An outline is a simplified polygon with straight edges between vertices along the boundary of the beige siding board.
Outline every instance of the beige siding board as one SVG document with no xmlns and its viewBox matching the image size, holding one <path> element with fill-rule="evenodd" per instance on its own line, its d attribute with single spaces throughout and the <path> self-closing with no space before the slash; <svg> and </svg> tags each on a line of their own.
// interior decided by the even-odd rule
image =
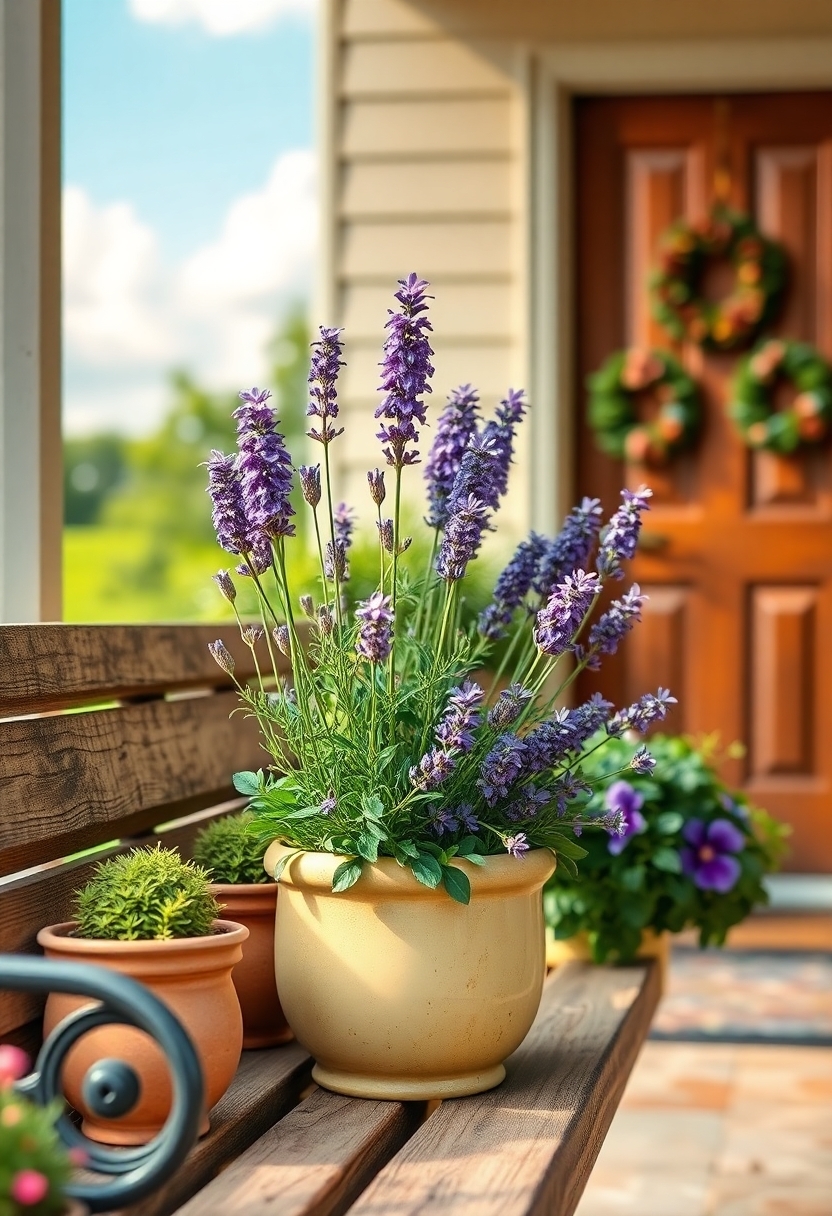
<svg viewBox="0 0 832 1216">
<path fill-rule="evenodd" d="M 484 153 L 507 153 L 511 150 L 510 97 L 507 92 L 504 97 L 471 99 L 431 99 L 384 101 L 363 100 L 346 103 L 342 108 L 341 153 L 346 158 L 422 155 L 430 157 L 453 154 L 468 156 Z"/>
<path fill-rule="evenodd" d="M 340 191 L 341 213 L 345 218 L 393 217 L 402 218 L 412 216 L 429 217 L 508 218 L 512 202 L 511 164 L 504 161 L 486 161 L 431 164 L 352 164 L 344 167 Z"/>
<path fill-rule="evenodd" d="M 375 38 L 389 36 L 399 37 L 432 35 L 440 31 L 440 25 L 403 0 L 347 0 L 343 8 L 342 31 L 347 38 Z"/>
<path fill-rule="evenodd" d="M 425 39 L 416 41 L 375 43 L 347 43 L 344 48 L 341 93 L 346 98 L 371 97 L 428 97 L 432 95 L 503 94 L 510 81 L 503 69 L 469 46 L 448 40 Z"/>
<path fill-rule="evenodd" d="M 448 343 L 438 331 L 433 341 L 435 356 L 433 360 L 436 371 L 432 381 L 433 392 L 428 401 L 429 415 L 436 412 L 448 391 L 462 382 L 471 382 L 479 388 L 487 408 L 505 393 L 511 382 L 512 373 L 516 374 L 515 346 L 508 341 L 486 345 Z M 341 374 L 340 395 L 345 409 L 356 408 L 360 414 L 371 401 L 377 405 L 380 398 L 374 395 L 379 381 L 380 342 L 377 346 L 345 344 L 346 367 Z"/>
<path fill-rule="evenodd" d="M 513 289 L 510 278 L 491 283 L 446 283 L 438 274 L 431 284 L 432 299 L 430 315 L 437 334 L 448 340 L 470 338 L 485 341 L 508 338 L 512 331 Z M 339 314 L 348 339 L 379 340 L 392 300 L 392 284 L 360 284 L 346 283 L 340 291 Z"/>
<path fill-rule="evenodd" d="M 505 221 L 454 222 L 450 221 L 393 223 L 355 221 L 343 225 L 340 263 L 343 277 L 389 276 L 393 280 L 414 270 L 426 279 L 439 274 L 469 276 L 507 274 L 513 270 L 512 225 Z"/>
</svg>

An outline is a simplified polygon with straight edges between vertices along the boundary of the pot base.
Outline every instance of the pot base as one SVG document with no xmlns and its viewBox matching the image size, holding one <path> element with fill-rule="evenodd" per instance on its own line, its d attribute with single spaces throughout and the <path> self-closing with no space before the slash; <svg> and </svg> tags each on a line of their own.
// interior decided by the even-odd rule
<svg viewBox="0 0 832 1216">
<path fill-rule="evenodd" d="M 243 1050 L 263 1049 L 286 1044 L 294 1041 L 295 1036 L 291 1029 L 287 1026 L 277 1032 L 260 1035 L 244 1035 L 243 1044 Z"/>
<path fill-rule="evenodd" d="M 160 1126 L 148 1127 L 122 1127 L 110 1120 L 95 1121 L 86 1118 L 82 1120 L 81 1130 L 89 1139 L 99 1143 L 119 1147 L 139 1147 L 150 1143 L 162 1130 Z M 200 1139 L 210 1131 L 210 1124 L 206 1114 L 199 1127 L 198 1135 Z"/>
<path fill-rule="evenodd" d="M 390 1077 L 351 1073 L 329 1068 L 316 1063 L 312 1071 L 312 1079 L 323 1088 L 351 1097 L 397 1101 L 429 1100 L 469 1096 L 494 1088 L 504 1080 L 506 1073 L 502 1063 L 485 1070 L 448 1077 L 425 1078 L 419 1079 L 408 1076 Z"/>
</svg>

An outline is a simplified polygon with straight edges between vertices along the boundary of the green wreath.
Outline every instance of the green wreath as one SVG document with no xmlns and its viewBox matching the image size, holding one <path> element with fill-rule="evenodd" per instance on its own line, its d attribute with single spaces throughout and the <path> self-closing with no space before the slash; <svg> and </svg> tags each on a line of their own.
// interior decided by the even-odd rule
<svg viewBox="0 0 832 1216">
<path fill-rule="evenodd" d="M 786 256 L 781 246 L 760 234 L 751 218 L 717 204 L 705 219 L 692 224 L 680 219 L 671 225 L 660 241 L 659 266 L 650 279 L 653 315 L 669 334 L 678 340 L 689 339 L 711 350 L 731 350 L 749 344 L 776 312 L 786 283 Z M 719 301 L 706 301 L 699 293 L 706 265 L 713 259 L 729 259 L 735 271 L 735 284 L 730 293 Z"/>
<path fill-rule="evenodd" d="M 740 363 L 732 384 L 732 396 L 729 413 L 749 447 L 769 449 L 782 454 L 793 453 L 799 446 L 820 444 L 826 439 L 832 426 L 832 368 L 813 347 L 806 344 L 778 339 L 766 339 Z M 773 390 L 777 383 L 786 381 L 796 389 L 796 395 L 788 409 L 776 410 L 773 403 Z"/>
<path fill-rule="evenodd" d="M 663 465 L 676 453 L 690 446 L 696 438 L 700 423 L 699 393 L 694 382 L 668 353 L 633 347 L 613 354 L 588 380 L 589 393 L 588 419 L 600 450 L 613 457 L 639 464 Z M 637 411 L 638 395 L 648 390 L 659 408 L 652 421 L 640 422 Z"/>
</svg>

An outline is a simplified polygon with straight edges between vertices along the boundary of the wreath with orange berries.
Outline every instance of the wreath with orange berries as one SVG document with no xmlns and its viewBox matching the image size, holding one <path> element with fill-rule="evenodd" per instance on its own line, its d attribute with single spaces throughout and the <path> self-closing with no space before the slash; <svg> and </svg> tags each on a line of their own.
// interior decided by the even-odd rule
<svg viewBox="0 0 832 1216">
<path fill-rule="evenodd" d="M 825 440 L 832 429 L 832 368 L 813 347 L 807 344 L 770 337 L 761 343 L 739 365 L 732 384 L 732 396 L 729 413 L 749 447 L 771 450 L 786 455 L 794 452 L 802 445 L 817 445 Z M 793 385 L 796 395 L 786 409 L 774 409 L 774 390 L 779 382 Z"/>
<path fill-rule="evenodd" d="M 760 234 L 750 216 L 731 211 L 718 203 L 705 218 L 694 223 L 678 220 L 671 225 L 660 240 L 658 268 L 651 278 L 653 316 L 677 340 L 690 340 L 710 350 L 727 351 L 748 345 L 776 313 L 786 284 L 786 257 L 782 246 Z M 728 260 L 734 269 L 735 281 L 732 290 L 720 300 L 713 301 L 702 298 L 701 287 L 706 267 L 716 260 Z"/>
<path fill-rule="evenodd" d="M 589 395 L 588 420 L 600 449 L 612 457 L 643 465 L 664 465 L 676 453 L 693 445 L 700 427 L 701 413 L 697 386 L 668 352 L 632 347 L 613 354 L 588 380 Z M 650 403 L 655 414 L 648 422 L 640 419 L 641 406 Z"/>
</svg>

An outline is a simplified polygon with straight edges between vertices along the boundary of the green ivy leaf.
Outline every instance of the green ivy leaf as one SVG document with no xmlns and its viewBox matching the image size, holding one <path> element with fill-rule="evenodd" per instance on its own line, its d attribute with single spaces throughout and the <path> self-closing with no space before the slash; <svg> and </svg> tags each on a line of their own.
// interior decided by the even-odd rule
<svg viewBox="0 0 832 1216">
<path fill-rule="evenodd" d="M 357 848 L 360 856 L 369 862 L 373 863 L 378 860 L 378 848 L 379 840 L 377 835 L 369 831 L 363 831 L 359 833 L 356 842 Z"/>
<path fill-rule="evenodd" d="M 297 850 L 283 855 L 275 867 L 274 872 L 274 880 L 277 882 L 280 878 L 290 860 L 299 855 L 302 850 Z"/>
<path fill-rule="evenodd" d="M 420 855 L 427 853 L 438 859 L 442 858 L 444 854 L 442 848 L 438 845 L 432 842 L 422 842 L 419 847 L 419 851 Z"/>
<path fill-rule="evenodd" d="M 283 817 L 288 820 L 296 820 L 312 818 L 320 814 L 320 806 L 308 806 L 288 813 Z"/>
<path fill-rule="evenodd" d="M 637 891 L 643 886 L 645 875 L 645 867 L 641 865 L 629 867 L 621 873 L 620 881 L 622 888 L 628 891 Z"/>
<path fill-rule="evenodd" d="M 354 885 L 360 877 L 362 869 L 362 862 L 360 858 L 351 858 L 339 865 L 333 874 L 332 887 L 333 894 L 345 891 Z"/>
<path fill-rule="evenodd" d="M 421 853 L 418 857 L 412 860 L 411 867 L 415 878 L 424 885 L 432 889 L 436 888 L 443 877 L 442 868 L 436 858 L 428 854 Z"/>
<path fill-rule="evenodd" d="M 253 796 L 261 792 L 262 772 L 244 771 L 240 771 L 233 775 L 232 780 L 234 788 L 241 794 L 247 796 Z"/>
<path fill-rule="evenodd" d="M 370 796 L 366 795 L 362 799 L 362 807 L 366 816 L 370 819 L 376 820 L 381 819 L 384 813 L 384 805 L 380 798 L 374 795 Z"/>
<path fill-rule="evenodd" d="M 681 860 L 677 851 L 667 846 L 663 846 L 656 850 L 652 858 L 653 865 L 659 870 L 670 873 L 681 873 Z"/>
<path fill-rule="evenodd" d="M 655 821 L 657 829 L 661 834 L 670 835 L 679 831 L 683 825 L 684 821 L 684 817 L 678 812 L 672 811 L 667 811 L 658 815 Z"/>
<path fill-rule="evenodd" d="M 466 905 L 470 902 L 471 894 L 470 882 L 466 874 L 458 868 L 450 866 L 442 866 L 442 879 L 445 890 L 456 902 Z"/>
<path fill-rule="evenodd" d="M 587 850 L 570 839 L 564 838 L 552 846 L 558 856 L 564 856 L 575 861 L 580 860 L 587 856 Z"/>
</svg>

